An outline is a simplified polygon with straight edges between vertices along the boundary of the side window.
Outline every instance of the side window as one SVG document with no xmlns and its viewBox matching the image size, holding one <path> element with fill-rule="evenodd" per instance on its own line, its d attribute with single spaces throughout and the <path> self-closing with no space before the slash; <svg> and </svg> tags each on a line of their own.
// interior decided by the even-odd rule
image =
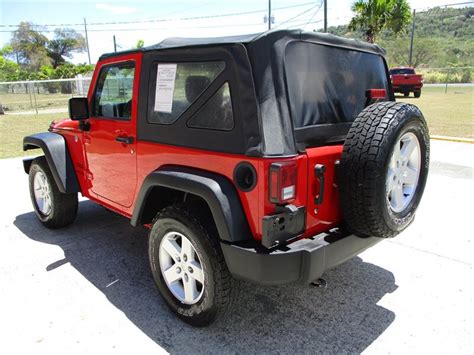
<svg viewBox="0 0 474 355">
<path fill-rule="evenodd" d="M 154 93 L 154 101 L 148 119 L 149 123 L 166 124 L 173 124 L 189 107 L 210 85 L 225 68 L 225 64 L 222 60 L 215 62 L 198 62 L 176 63 L 158 63 L 156 70 L 156 81 L 151 81 L 155 84 Z"/>
<path fill-rule="evenodd" d="M 229 84 L 226 82 L 203 106 L 187 123 L 188 127 L 230 131 L 234 126 L 234 119 L 233 115 L 232 102 L 230 94 Z"/>
<path fill-rule="evenodd" d="M 135 68 L 134 63 L 122 63 L 114 65 L 106 66 L 101 69 L 95 91 L 93 106 L 93 113 L 95 117 L 99 117 L 121 119 L 130 119 L 131 115 L 134 76 Z"/>
</svg>

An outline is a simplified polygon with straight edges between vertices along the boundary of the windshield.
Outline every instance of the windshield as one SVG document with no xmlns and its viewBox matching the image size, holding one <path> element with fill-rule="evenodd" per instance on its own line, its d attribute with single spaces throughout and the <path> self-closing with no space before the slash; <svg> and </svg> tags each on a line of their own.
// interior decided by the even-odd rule
<svg viewBox="0 0 474 355">
<path fill-rule="evenodd" d="M 389 92 L 386 68 L 382 57 L 376 54 L 300 41 L 291 43 L 287 46 L 285 61 L 288 96 L 293 125 L 295 129 L 324 124 L 345 123 L 352 122 L 367 104 L 366 91 L 370 89 L 384 89 Z"/>
<path fill-rule="evenodd" d="M 398 75 L 411 74 L 415 74 L 415 73 L 414 69 L 406 68 L 400 68 L 396 69 L 391 69 L 390 72 L 391 75 Z"/>
</svg>

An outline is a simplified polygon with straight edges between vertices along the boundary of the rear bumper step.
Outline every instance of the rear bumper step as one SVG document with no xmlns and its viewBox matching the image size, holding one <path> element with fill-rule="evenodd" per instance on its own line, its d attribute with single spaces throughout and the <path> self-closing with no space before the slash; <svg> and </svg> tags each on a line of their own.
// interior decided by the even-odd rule
<svg viewBox="0 0 474 355">
<path fill-rule="evenodd" d="M 261 284 L 271 285 L 293 283 L 308 284 L 321 277 L 324 272 L 348 260 L 381 241 L 382 239 L 373 237 L 361 238 L 351 234 L 343 235 L 338 232 L 318 234 L 312 238 L 302 239 L 288 245 L 272 250 L 267 250 L 253 246 L 247 246 L 224 243 L 220 243 L 229 271 L 237 278 Z"/>
</svg>

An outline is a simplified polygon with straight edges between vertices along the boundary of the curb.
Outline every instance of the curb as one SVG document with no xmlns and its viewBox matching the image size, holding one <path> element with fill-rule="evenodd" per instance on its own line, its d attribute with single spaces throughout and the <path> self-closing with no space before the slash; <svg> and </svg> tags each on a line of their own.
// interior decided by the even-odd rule
<svg viewBox="0 0 474 355">
<path fill-rule="evenodd" d="M 448 136 L 432 135 L 431 134 L 430 139 L 445 141 L 458 142 L 465 143 L 474 144 L 474 139 L 470 138 L 452 137 Z"/>
</svg>

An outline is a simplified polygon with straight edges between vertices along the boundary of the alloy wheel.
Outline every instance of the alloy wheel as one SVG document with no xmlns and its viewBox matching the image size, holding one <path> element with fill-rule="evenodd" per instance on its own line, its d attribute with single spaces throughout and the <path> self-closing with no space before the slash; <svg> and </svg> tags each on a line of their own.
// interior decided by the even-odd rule
<svg viewBox="0 0 474 355">
<path fill-rule="evenodd" d="M 159 259 L 161 272 L 168 288 L 171 292 L 180 302 L 190 305 L 197 303 L 202 297 L 204 290 L 204 281 L 205 277 L 201 259 L 197 251 L 188 238 L 181 233 L 174 231 L 170 231 L 164 236 L 160 244 L 159 251 Z"/>
<path fill-rule="evenodd" d="M 388 204 L 392 211 L 396 213 L 400 213 L 407 207 L 414 197 L 421 169 L 421 153 L 420 144 L 416 135 L 411 132 L 407 132 L 398 140 L 394 147 L 389 164 L 386 182 L 386 195 Z"/>
</svg>

